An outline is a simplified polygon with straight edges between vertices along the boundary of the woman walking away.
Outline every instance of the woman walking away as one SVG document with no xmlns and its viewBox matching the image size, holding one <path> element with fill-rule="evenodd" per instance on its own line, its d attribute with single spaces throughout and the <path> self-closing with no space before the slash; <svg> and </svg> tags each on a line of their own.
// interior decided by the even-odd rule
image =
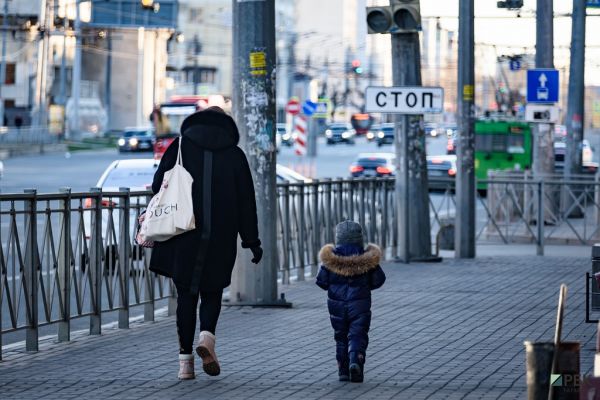
<svg viewBox="0 0 600 400">
<path fill-rule="evenodd" d="M 173 142 L 164 154 L 154 178 L 152 189 L 155 194 L 161 189 L 165 172 L 173 168 L 177 160 L 178 148 L 180 139 L 183 165 L 193 178 L 192 193 L 196 229 L 155 244 L 152 253 L 150 270 L 167 277 L 171 277 L 177 289 L 177 331 L 179 339 L 180 379 L 191 379 L 195 377 L 194 369 L 193 344 L 196 326 L 196 313 L 199 297 L 201 301 L 199 313 L 200 331 L 196 352 L 202 358 L 203 370 L 212 377 L 220 374 L 220 367 L 215 351 L 215 331 L 220 312 L 223 289 L 230 285 L 236 255 L 238 233 L 242 241 L 242 247 L 250 249 L 253 254 L 252 262 L 258 263 L 263 256 L 259 238 L 254 186 L 248 162 L 242 150 L 238 147 L 239 135 L 235 122 L 217 106 L 186 117 L 181 127 L 181 137 Z"/>
<path fill-rule="evenodd" d="M 375 244 L 369 244 L 365 250 L 363 240 L 363 233 L 361 225 L 352 221 L 344 221 L 336 226 L 335 239 L 335 246 L 330 244 L 323 247 L 320 252 L 320 258 L 322 265 L 317 277 L 316 284 L 323 289 L 328 291 L 328 307 L 336 345 L 336 357 L 338 364 L 338 373 L 340 381 L 362 382 L 371 317 L 371 291 L 380 287 L 384 284 L 386 277 L 379 264 L 381 256 L 381 250 Z"/>
</svg>

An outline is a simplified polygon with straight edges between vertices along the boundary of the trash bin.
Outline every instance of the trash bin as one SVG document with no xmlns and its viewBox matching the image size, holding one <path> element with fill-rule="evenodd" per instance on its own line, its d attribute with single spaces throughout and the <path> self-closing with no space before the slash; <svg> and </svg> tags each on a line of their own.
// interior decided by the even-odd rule
<svg viewBox="0 0 600 400">
<path fill-rule="evenodd" d="M 449 250 L 453 251 L 455 243 L 455 218 L 441 218 L 440 221 L 440 228 L 437 234 L 436 240 L 437 244 L 438 252 L 439 254 L 439 250 Z"/>
<path fill-rule="evenodd" d="M 559 348 L 559 352 L 555 374 L 551 375 L 551 371 L 554 352 L 554 343 L 550 342 L 531 342 L 527 341 L 524 343 L 526 351 L 527 386 L 528 400 L 548 400 L 548 392 L 551 384 L 554 392 L 552 398 L 556 400 L 563 399 L 574 400 L 579 399 L 580 379 L 580 360 L 579 356 L 580 350 L 580 342 L 561 342 Z"/>
</svg>

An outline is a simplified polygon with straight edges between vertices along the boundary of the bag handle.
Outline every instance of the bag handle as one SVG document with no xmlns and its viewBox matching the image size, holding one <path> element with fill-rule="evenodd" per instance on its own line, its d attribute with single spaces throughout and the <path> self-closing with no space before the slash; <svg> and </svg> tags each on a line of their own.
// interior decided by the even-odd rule
<svg viewBox="0 0 600 400">
<path fill-rule="evenodd" d="M 178 149 L 177 164 L 181 166 L 183 166 L 182 161 L 181 147 L 181 143 L 183 138 L 182 135 L 179 136 Z"/>
</svg>

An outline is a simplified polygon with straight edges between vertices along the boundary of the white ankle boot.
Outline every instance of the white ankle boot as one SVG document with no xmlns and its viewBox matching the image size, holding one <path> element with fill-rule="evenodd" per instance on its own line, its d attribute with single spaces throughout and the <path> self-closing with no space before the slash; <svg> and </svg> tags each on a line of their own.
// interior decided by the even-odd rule
<svg viewBox="0 0 600 400">
<path fill-rule="evenodd" d="M 194 367 L 194 358 L 193 354 L 179 354 L 179 362 L 180 366 L 179 371 L 178 378 L 182 380 L 187 380 L 195 378 Z"/>
<path fill-rule="evenodd" d="M 203 364 L 203 368 L 204 372 L 211 376 L 216 376 L 220 374 L 220 367 L 215 351 L 215 342 L 216 340 L 215 335 L 207 331 L 201 331 L 200 334 L 198 346 L 196 349 L 197 354 L 202 358 Z"/>
</svg>

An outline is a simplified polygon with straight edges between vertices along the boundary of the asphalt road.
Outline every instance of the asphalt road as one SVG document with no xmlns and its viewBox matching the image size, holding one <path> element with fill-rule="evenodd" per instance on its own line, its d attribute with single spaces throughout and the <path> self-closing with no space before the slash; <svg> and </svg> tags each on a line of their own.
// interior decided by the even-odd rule
<svg viewBox="0 0 600 400">
<path fill-rule="evenodd" d="M 139 158 L 152 158 L 152 153 L 129 153 L 121 154 L 116 150 L 108 149 L 106 150 L 47 154 L 15 158 L 4 161 L 5 169 L 4 177 L 0 181 L 0 193 L 20 193 L 25 189 L 35 188 L 41 193 L 55 192 L 62 187 L 70 187 L 74 191 L 86 191 L 93 187 L 103 172 L 111 162 L 118 159 Z M 394 152 L 392 144 L 377 148 L 376 143 L 368 143 L 362 138 L 357 141 L 356 145 L 343 145 L 327 146 L 323 141 L 319 141 L 318 156 L 314 161 L 315 169 L 315 176 L 319 178 L 328 177 L 348 177 L 348 167 L 361 152 Z M 278 162 L 282 164 L 304 172 L 309 176 L 311 162 L 306 158 L 297 157 L 292 147 L 283 146 L 278 156 Z M 427 138 L 428 154 L 445 154 L 446 138 L 445 137 Z"/>
</svg>

